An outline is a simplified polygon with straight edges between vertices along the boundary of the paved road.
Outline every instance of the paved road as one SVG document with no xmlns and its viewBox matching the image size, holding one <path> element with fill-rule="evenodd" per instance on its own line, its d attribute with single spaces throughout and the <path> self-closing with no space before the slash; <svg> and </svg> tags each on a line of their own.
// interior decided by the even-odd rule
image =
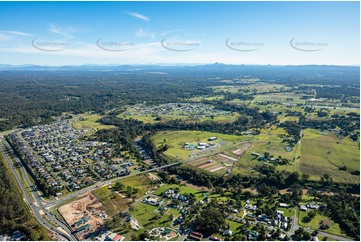
<svg viewBox="0 0 361 242">
<path fill-rule="evenodd" d="M 136 171 L 126 176 L 114 178 L 110 180 L 99 182 L 93 185 L 62 197 L 55 201 L 45 201 L 40 195 L 38 191 L 34 190 L 31 192 L 37 204 L 37 206 L 33 203 L 26 190 L 17 172 L 10 159 L 7 155 L 3 143 L 0 142 L 1 149 L 3 152 L 4 156 L 10 167 L 24 195 L 24 199 L 30 208 L 36 219 L 49 230 L 59 233 L 60 235 L 69 240 L 78 240 L 71 232 L 67 226 L 50 215 L 49 212 L 52 208 L 72 198 L 80 196 L 87 192 L 102 186 L 111 184 L 115 181 L 129 177 L 162 169 L 191 161 L 196 158 L 200 158 L 201 156 L 170 164 L 142 171 Z M 20 170 L 28 186 L 31 187 L 35 185 L 30 180 L 27 172 L 20 161 L 13 152 L 15 161 L 20 165 Z M 294 210 L 295 214 L 292 217 L 292 227 L 287 233 L 289 236 L 294 234 L 294 231 L 300 227 L 298 224 L 296 210 Z M 322 231 L 319 231 L 319 235 L 326 236 L 331 239 L 343 241 L 349 241 L 352 239 L 326 233 Z M 40 215 L 41 211 L 53 223 L 59 226 L 59 227 L 55 227 L 49 223 Z M 9 144 L 4 139 L 4 143 L 12 153 L 13 151 Z M 135 202 L 137 204 L 145 197 L 150 195 L 146 195 Z M 312 233 L 314 230 L 307 228 L 303 228 L 307 231 Z M 181 236 L 181 240 L 185 239 L 188 234 Z M 60 226 L 67 234 L 59 230 Z M 4 137 L 0 136 L 0 140 Z"/>
<path fill-rule="evenodd" d="M 81 196 L 87 192 L 99 187 L 101 187 L 105 185 L 109 185 L 112 183 L 121 179 L 124 179 L 133 176 L 154 171 L 159 170 L 173 166 L 174 166 L 179 164 L 183 162 L 174 162 L 176 163 L 169 164 L 154 168 L 143 171 L 139 171 L 133 172 L 126 176 L 118 177 L 105 181 L 101 181 L 95 184 L 78 191 L 75 192 L 59 198 L 59 200 L 48 202 L 47 201 L 46 208 L 46 209 L 50 209 L 62 203 L 65 201 L 75 197 Z"/>
<path fill-rule="evenodd" d="M 62 197 L 57 200 L 53 201 L 46 201 L 40 194 L 37 190 L 35 184 L 29 179 L 28 174 L 25 168 L 22 164 L 20 160 L 13 151 L 11 147 L 1 135 L 0 138 L 0 145 L 4 155 L 5 159 L 9 165 L 21 189 L 25 201 L 31 210 L 37 220 L 45 227 L 49 230 L 56 232 L 65 238 L 72 241 L 79 240 L 71 232 L 71 231 L 65 223 L 56 219 L 56 217 L 50 214 L 51 209 L 56 206 L 67 201 L 68 200 L 82 195 L 89 191 L 105 185 L 108 185 L 115 181 L 129 177 L 162 169 L 180 164 L 182 162 L 178 162 L 157 167 L 143 171 L 134 172 L 126 176 L 114 178 L 114 179 L 99 182 L 93 185 L 80 190 Z M 24 179 L 27 187 L 31 189 L 32 196 L 34 200 L 28 194 L 25 187 L 10 158 L 7 154 L 6 148 L 11 152 L 13 157 L 15 161 L 20 167 L 19 171 L 21 172 Z M 51 223 L 42 217 L 42 215 L 46 217 Z M 60 227 L 63 231 L 58 228 Z M 53 226 L 57 225 L 58 227 Z"/>
<path fill-rule="evenodd" d="M 39 222 L 41 224 L 47 229 L 51 231 L 55 232 L 67 239 L 68 241 L 73 241 L 78 239 L 72 235 L 68 228 L 64 224 L 63 226 L 56 221 L 52 221 L 55 218 L 51 218 L 47 211 L 44 211 L 42 207 L 42 201 L 39 197 L 38 191 L 32 191 L 33 196 L 38 205 L 37 207 L 32 201 L 33 201 L 27 192 L 18 173 L 17 172 L 15 167 L 13 163 L 6 153 L 6 149 L 1 141 L 0 143 L 0 147 L 6 161 L 11 169 L 10 169 L 14 175 L 19 186 L 23 194 L 24 200 L 26 202 L 34 216 Z M 33 185 L 28 178 L 24 167 L 21 165 L 20 171 L 22 174 L 26 183 L 30 188 Z M 55 224 L 59 226 L 59 227 L 55 227 L 42 217 L 42 211 L 46 217 Z M 17 163 L 21 164 L 20 160 L 14 155 L 14 158 Z M 58 228 L 60 227 L 67 232 L 66 234 Z M 10 147 L 7 148 L 11 151 L 13 150 Z M 5 142 L 6 146 L 9 145 Z"/>
</svg>

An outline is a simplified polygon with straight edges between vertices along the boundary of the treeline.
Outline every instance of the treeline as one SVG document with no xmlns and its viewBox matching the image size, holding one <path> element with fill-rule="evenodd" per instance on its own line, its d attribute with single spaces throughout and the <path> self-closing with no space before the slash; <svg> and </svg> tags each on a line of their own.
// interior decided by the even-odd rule
<svg viewBox="0 0 361 242">
<path fill-rule="evenodd" d="M 216 107 L 226 111 L 237 112 L 243 115 L 239 117 L 233 122 L 227 123 L 221 123 L 213 121 L 197 122 L 189 122 L 179 119 L 172 120 L 165 122 L 160 122 L 153 124 L 145 124 L 141 121 L 133 119 L 122 119 L 117 117 L 115 113 L 105 116 L 98 121 L 103 124 L 117 126 L 117 129 L 101 130 L 97 131 L 96 138 L 101 141 L 112 142 L 121 144 L 125 150 L 135 151 L 134 140 L 138 135 L 145 133 L 149 133 L 153 134 L 159 131 L 170 130 L 194 130 L 205 131 L 229 134 L 241 135 L 242 132 L 252 128 L 257 128 L 261 127 L 267 123 L 276 121 L 277 117 L 268 111 L 259 112 L 258 108 L 250 108 L 242 106 L 235 106 L 226 104 L 214 103 Z M 151 151 L 153 156 L 157 155 L 152 146 L 150 141 L 147 141 L 147 135 L 142 142 L 146 142 L 145 146 Z M 162 160 L 162 158 L 158 156 L 158 161 Z M 166 162 L 165 159 L 159 163 Z"/>
<path fill-rule="evenodd" d="M 316 93 L 316 97 L 319 98 L 325 98 L 338 99 L 342 99 L 345 97 L 352 97 L 350 96 L 360 97 L 360 90 L 359 88 L 339 87 L 315 87 Z"/>
<path fill-rule="evenodd" d="M 360 216 L 359 218 L 360 210 L 360 198 L 351 196 L 348 193 L 340 192 L 339 194 L 332 197 L 326 196 L 324 197 L 324 201 L 327 205 L 327 208 L 329 212 L 330 217 L 339 224 L 342 229 L 346 232 L 346 234 L 354 238 L 359 241 L 360 239 Z"/>
<path fill-rule="evenodd" d="M 0 195 L 0 216 L 1 214 L 0 223 L 0 234 L 7 234 L 9 235 L 16 230 L 18 230 L 25 233 L 28 239 L 33 241 L 42 240 L 49 240 L 46 229 L 41 226 L 32 216 L 27 206 L 23 200 L 23 198 L 16 181 L 8 167 L 3 156 L 0 151 Z"/>
<path fill-rule="evenodd" d="M 284 128 L 291 137 L 292 135 L 293 141 L 289 143 L 297 143 L 300 139 L 301 125 L 300 125 L 295 122 L 290 121 L 286 121 L 286 122 L 280 124 L 280 127 Z"/>
<path fill-rule="evenodd" d="M 350 112 L 347 116 L 335 114 L 330 117 L 329 119 L 321 120 L 316 120 L 308 119 L 307 120 L 305 116 L 300 116 L 299 121 L 298 123 L 304 128 L 310 128 L 314 129 L 327 130 L 331 129 L 340 128 L 340 135 L 345 136 L 347 136 L 351 134 L 350 138 L 355 141 L 357 141 L 359 134 L 360 120 L 359 116 L 352 115 L 354 114 Z"/>
</svg>

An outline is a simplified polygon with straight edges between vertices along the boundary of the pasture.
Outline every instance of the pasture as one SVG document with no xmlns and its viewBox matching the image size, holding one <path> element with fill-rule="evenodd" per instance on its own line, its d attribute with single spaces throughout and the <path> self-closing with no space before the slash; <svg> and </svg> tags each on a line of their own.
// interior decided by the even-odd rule
<svg viewBox="0 0 361 242">
<path fill-rule="evenodd" d="M 302 138 L 301 159 L 300 171 L 311 175 L 311 179 L 320 179 L 320 175 L 329 174 L 335 182 L 355 183 L 359 182 L 359 176 L 351 175 L 350 171 L 360 171 L 360 156 L 359 143 L 351 141 L 348 137 L 340 138 L 337 135 L 330 132 L 323 132 L 322 134 L 317 130 L 307 129 L 303 131 L 304 138 Z M 346 166 L 348 170 L 342 171 L 338 169 L 342 166 Z"/>
</svg>

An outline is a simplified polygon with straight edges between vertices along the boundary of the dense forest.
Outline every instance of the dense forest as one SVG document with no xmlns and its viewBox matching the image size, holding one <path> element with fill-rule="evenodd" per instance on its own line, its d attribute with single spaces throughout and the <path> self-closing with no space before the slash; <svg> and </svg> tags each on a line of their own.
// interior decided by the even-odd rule
<svg viewBox="0 0 361 242">
<path fill-rule="evenodd" d="M 10 235 L 13 231 L 18 230 L 24 232 L 30 240 L 49 240 L 47 232 L 32 216 L 29 209 L 23 200 L 22 195 L 17 185 L 17 183 L 5 161 L 2 153 L 0 151 L 0 195 L 0 212 L 1 216 L 0 223 L 0 234 L 8 234 Z"/>
</svg>

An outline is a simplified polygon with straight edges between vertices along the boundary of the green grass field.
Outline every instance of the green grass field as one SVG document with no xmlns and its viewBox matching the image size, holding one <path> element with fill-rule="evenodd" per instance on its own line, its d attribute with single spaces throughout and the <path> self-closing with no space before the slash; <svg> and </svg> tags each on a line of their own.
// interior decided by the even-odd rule
<svg viewBox="0 0 361 242">
<path fill-rule="evenodd" d="M 155 195 L 162 196 L 162 195 L 166 190 L 171 189 L 179 188 L 179 194 L 187 194 L 192 193 L 196 196 L 196 200 L 199 201 L 203 199 L 204 199 L 203 193 L 204 194 L 208 192 L 206 192 L 198 191 L 198 190 L 185 186 L 175 185 L 171 185 L 167 184 L 162 186 L 158 189 L 158 190 L 154 192 Z"/>
<path fill-rule="evenodd" d="M 322 220 L 325 224 L 328 224 L 329 225 L 329 229 L 323 230 L 324 232 L 336 235 L 345 236 L 347 235 L 340 229 L 340 228 L 339 224 L 336 223 L 329 218 L 323 215 L 319 214 L 318 214 L 308 223 L 306 223 L 302 222 L 303 218 L 307 216 L 307 212 L 298 210 L 298 224 L 304 227 L 308 227 L 314 230 L 318 230 L 319 228 L 319 224 Z"/>
<path fill-rule="evenodd" d="M 215 136 L 219 138 L 213 143 L 217 143 L 222 140 L 226 142 L 231 144 L 247 140 L 248 138 L 245 136 L 228 135 L 217 133 L 198 131 L 162 131 L 164 132 L 159 132 L 154 136 L 152 138 L 154 144 L 158 147 L 163 145 L 163 144 L 167 144 L 170 148 L 164 153 L 168 156 L 181 159 L 183 160 L 192 157 L 190 156 L 198 150 L 194 149 L 186 149 L 182 148 L 183 144 L 187 142 L 196 145 L 200 142 L 208 142 L 208 138 Z"/>
<path fill-rule="evenodd" d="M 84 113 L 86 114 L 81 114 L 79 115 L 81 118 L 73 122 L 73 127 L 77 129 L 106 129 L 115 128 L 115 126 L 111 125 L 104 125 L 100 123 L 96 122 L 103 117 L 101 115 L 95 114 L 90 114 Z"/>
<path fill-rule="evenodd" d="M 136 231 L 132 229 L 124 229 L 124 225 L 123 228 L 122 233 L 125 233 L 127 240 L 131 240 L 131 235 L 139 235 L 143 233 L 147 229 L 151 229 L 157 227 L 172 227 L 172 217 L 175 218 L 179 215 L 179 211 L 172 209 L 167 210 L 163 215 L 159 212 L 158 207 L 157 207 L 142 203 L 138 203 L 134 208 L 134 211 L 130 212 L 132 218 L 137 220 L 140 226 L 140 229 Z M 126 223 L 128 227 L 129 223 Z"/>
<path fill-rule="evenodd" d="M 180 115 L 158 115 L 161 117 L 162 119 L 158 121 L 156 119 L 157 115 L 127 115 L 124 113 L 118 115 L 119 118 L 130 119 L 130 118 L 138 120 L 143 122 L 152 124 L 160 122 L 166 122 L 171 120 L 180 119 L 190 123 L 193 122 L 199 122 L 212 121 L 224 123 L 231 122 L 235 121 L 239 116 L 239 114 L 235 113 L 231 115 L 228 116 L 224 115 L 220 115 L 213 118 L 212 118 L 208 116 L 203 117 L 199 117 Z"/>
<path fill-rule="evenodd" d="M 97 189 L 94 193 L 96 195 L 103 205 L 103 207 L 108 215 L 110 217 L 124 210 L 132 203 L 132 199 L 127 198 L 125 194 L 121 192 L 121 193 L 116 192 L 109 188 L 109 186 L 105 186 Z M 138 198 L 144 195 L 148 190 L 152 189 L 151 181 L 144 175 L 138 175 L 140 176 L 135 176 L 119 180 L 124 185 L 126 190 L 127 185 L 128 186 L 139 189 L 137 193 L 133 195 Z M 115 183 L 111 184 L 114 185 Z"/>
<path fill-rule="evenodd" d="M 287 159 L 291 161 L 298 156 L 299 152 L 299 144 L 296 144 L 291 152 L 287 152 L 285 149 L 288 143 L 282 143 L 283 138 L 280 137 L 280 135 L 285 135 L 286 131 L 282 128 L 275 126 L 265 128 L 261 129 L 261 133 L 259 135 L 249 136 L 248 138 L 252 143 L 251 147 L 246 151 L 244 155 L 236 165 L 236 169 L 234 169 L 234 172 L 238 172 L 242 174 L 247 175 L 255 174 L 251 169 L 258 165 L 262 163 L 256 159 L 255 160 L 255 156 L 251 155 L 252 152 L 258 153 L 262 155 L 266 152 L 268 152 L 276 158 L 280 156 Z M 298 164 L 297 160 L 294 162 L 292 162 L 288 165 L 277 166 L 277 170 L 295 171 L 297 170 Z"/>
<path fill-rule="evenodd" d="M 301 155 L 301 163 L 300 168 L 301 172 L 306 173 L 311 175 L 311 179 L 319 179 L 323 174 L 327 174 L 331 175 L 334 181 L 339 182 L 355 183 L 359 182 L 359 176 L 350 175 L 350 171 L 360 170 L 360 152 L 358 146 L 358 142 L 354 142 L 347 138 L 339 138 L 334 134 L 328 132 L 328 134 L 320 134 L 319 130 L 305 129 L 303 133 Z M 338 168 L 342 166 L 346 166 L 348 171 L 340 171 Z"/>
</svg>

